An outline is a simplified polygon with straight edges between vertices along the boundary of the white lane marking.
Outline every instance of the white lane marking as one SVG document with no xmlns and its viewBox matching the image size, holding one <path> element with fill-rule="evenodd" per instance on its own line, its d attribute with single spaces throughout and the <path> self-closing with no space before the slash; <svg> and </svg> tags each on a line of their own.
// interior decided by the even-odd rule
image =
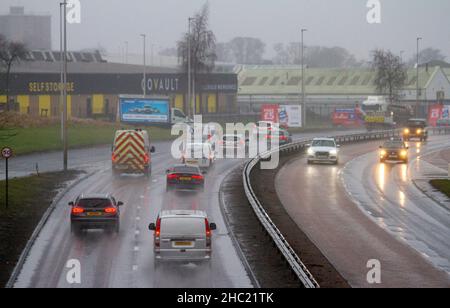
<svg viewBox="0 0 450 308">
<path fill-rule="evenodd" d="M 140 199 L 144 199 L 145 197 L 146 196 L 142 195 L 141 194 Z"/>
<path fill-rule="evenodd" d="M 138 230 L 136 230 L 135 233 L 136 236 L 139 236 L 140 235 L 140 231 Z"/>
<path fill-rule="evenodd" d="M 138 270 L 138 266 L 136 265 L 135 264 L 132 268 L 133 271 L 137 271 Z"/>
<path fill-rule="evenodd" d="M 136 218 L 137 221 L 140 221 L 141 219 L 138 215 Z"/>
<path fill-rule="evenodd" d="M 140 210 L 141 208 L 141 206 L 137 206 L 137 209 Z"/>
<path fill-rule="evenodd" d="M 137 252 L 141 249 L 137 246 L 135 246 L 134 249 L 135 252 Z"/>
</svg>

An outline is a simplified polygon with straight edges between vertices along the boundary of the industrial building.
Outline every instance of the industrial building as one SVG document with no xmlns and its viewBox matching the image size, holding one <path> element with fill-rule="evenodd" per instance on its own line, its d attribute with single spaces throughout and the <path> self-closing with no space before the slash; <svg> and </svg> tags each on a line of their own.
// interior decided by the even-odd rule
<svg viewBox="0 0 450 308">
<path fill-rule="evenodd" d="M 336 107 L 343 108 L 350 108 L 362 103 L 369 96 L 378 96 L 374 82 L 375 78 L 375 71 L 367 68 L 335 69 L 317 69 L 307 68 L 305 72 L 305 100 L 309 112 L 321 116 L 328 117 Z M 241 113 L 249 113 L 258 112 L 263 104 L 300 104 L 302 97 L 302 79 L 300 66 L 242 66 L 236 70 L 239 81 L 239 89 L 238 102 Z M 437 103 L 450 104 L 450 68 L 442 68 L 438 66 L 424 65 L 419 68 L 419 94 L 420 108 L 419 113 L 424 116 L 428 110 L 428 106 Z M 400 103 L 415 105 L 417 101 L 417 69 L 410 69 L 407 73 L 407 79 L 405 87 L 400 91 Z"/>
<path fill-rule="evenodd" d="M 68 59 L 68 81 L 67 88 L 68 94 L 69 116 L 84 118 L 116 118 L 118 101 L 121 95 L 134 95 L 138 96 L 143 94 L 143 66 L 106 62 L 99 52 L 69 52 Z M 25 114 L 44 116 L 58 116 L 61 110 L 60 87 L 60 53 L 47 50 L 42 51 L 31 51 L 17 64 L 13 68 L 10 78 L 10 108 Z M 237 114 L 236 101 L 238 87 L 236 73 L 222 74 L 198 74 L 195 81 L 196 109 L 200 114 Z M 146 76 L 147 96 L 160 96 L 169 97 L 173 106 L 182 109 L 189 115 L 187 93 L 188 83 L 186 74 L 174 68 L 146 67 Z M 0 71 L 0 110 L 6 110 L 6 75 Z"/>
</svg>

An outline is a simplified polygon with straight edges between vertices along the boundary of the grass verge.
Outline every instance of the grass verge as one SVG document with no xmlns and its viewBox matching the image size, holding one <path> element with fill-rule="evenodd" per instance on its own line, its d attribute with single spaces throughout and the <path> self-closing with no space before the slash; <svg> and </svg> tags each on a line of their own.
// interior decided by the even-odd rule
<svg viewBox="0 0 450 308">
<path fill-rule="evenodd" d="M 9 183 L 9 206 L 6 210 L 5 199 L 5 185 L 4 181 L 0 181 L 0 287 L 4 287 L 8 280 L 21 254 L 37 225 L 57 194 L 57 190 L 63 187 L 67 181 L 73 180 L 79 172 L 72 171 L 67 173 L 60 172 L 43 174 L 39 176 L 32 176 L 24 178 L 12 179 Z"/>
<path fill-rule="evenodd" d="M 16 155 L 20 155 L 38 152 L 62 150 L 61 131 L 58 125 L 44 127 L 14 128 L 9 133 L 14 136 L 0 141 L 3 144 L 13 148 Z M 107 144 L 112 144 L 115 132 L 118 129 L 114 126 L 76 125 L 71 125 L 68 129 L 69 148 L 76 148 Z M 173 138 L 170 133 L 170 129 L 154 127 L 156 128 L 148 128 L 149 135 L 152 141 L 156 141 L 169 140 Z"/>
<path fill-rule="evenodd" d="M 441 179 L 439 180 L 431 180 L 430 183 L 433 187 L 445 194 L 450 198 L 450 180 Z"/>
</svg>

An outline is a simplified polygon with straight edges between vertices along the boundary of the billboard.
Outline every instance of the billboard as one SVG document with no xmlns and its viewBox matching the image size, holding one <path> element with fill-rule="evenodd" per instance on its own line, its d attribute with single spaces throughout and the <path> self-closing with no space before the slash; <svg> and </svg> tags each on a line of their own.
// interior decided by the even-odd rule
<svg viewBox="0 0 450 308">
<path fill-rule="evenodd" d="M 436 127 L 437 123 L 438 120 L 443 119 L 450 119 L 450 106 L 448 105 L 436 104 L 429 107 L 429 113 L 428 122 L 430 126 Z"/>
<path fill-rule="evenodd" d="M 120 118 L 121 122 L 125 123 L 140 124 L 163 124 L 170 123 L 170 104 L 168 99 L 161 99 L 127 98 L 120 98 L 119 109 Z"/>
<path fill-rule="evenodd" d="M 302 127 L 302 110 L 301 106 L 297 105 L 278 105 L 275 104 L 271 105 L 263 105 L 261 109 L 261 121 L 267 121 L 280 124 L 280 126 L 291 128 L 292 127 Z"/>
</svg>

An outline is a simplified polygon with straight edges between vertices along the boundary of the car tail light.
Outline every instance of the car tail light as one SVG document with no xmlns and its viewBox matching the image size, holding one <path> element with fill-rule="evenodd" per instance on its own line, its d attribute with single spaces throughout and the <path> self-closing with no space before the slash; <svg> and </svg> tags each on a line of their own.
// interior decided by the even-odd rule
<svg viewBox="0 0 450 308">
<path fill-rule="evenodd" d="M 73 207 L 71 212 L 72 212 L 73 215 L 79 215 L 84 213 L 84 209 L 80 207 Z"/>
<path fill-rule="evenodd" d="M 280 136 L 280 140 L 286 141 L 287 139 L 287 137 L 285 136 Z"/>
<path fill-rule="evenodd" d="M 150 156 L 147 152 L 144 156 L 144 163 L 147 164 L 150 162 Z"/>
<path fill-rule="evenodd" d="M 169 174 L 168 176 L 167 174 L 167 179 L 170 180 L 175 180 L 179 178 L 180 177 L 176 174 Z"/>
<path fill-rule="evenodd" d="M 193 174 L 192 179 L 197 180 L 202 180 L 205 178 L 201 175 L 194 175 Z"/>
<path fill-rule="evenodd" d="M 205 218 L 206 237 L 207 242 L 206 243 L 207 247 L 210 247 L 211 245 L 211 235 L 212 235 L 208 219 Z"/>
<path fill-rule="evenodd" d="M 109 208 L 105 208 L 104 211 L 105 213 L 110 214 L 115 214 L 117 213 L 117 209 L 113 207 L 107 207 Z"/>
<path fill-rule="evenodd" d="M 159 217 L 156 224 L 155 237 L 155 245 L 156 247 L 160 247 L 160 243 L 161 227 L 161 220 Z"/>
</svg>

